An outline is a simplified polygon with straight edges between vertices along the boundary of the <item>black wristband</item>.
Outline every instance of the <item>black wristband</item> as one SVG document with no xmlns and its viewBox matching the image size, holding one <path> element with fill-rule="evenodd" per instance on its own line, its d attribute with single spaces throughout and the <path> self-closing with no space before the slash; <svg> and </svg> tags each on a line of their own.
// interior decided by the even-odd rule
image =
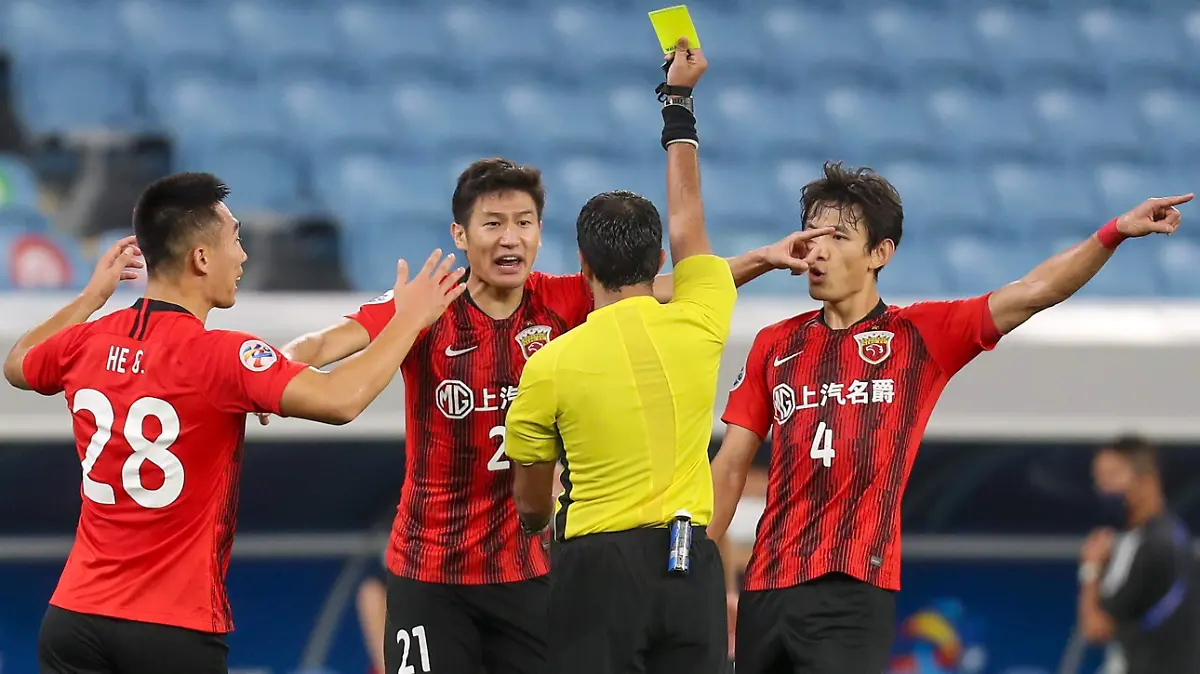
<svg viewBox="0 0 1200 674">
<path fill-rule="evenodd" d="M 664 150 L 673 142 L 680 141 L 689 141 L 698 146 L 698 136 L 696 128 L 696 120 L 694 114 L 681 105 L 667 105 L 662 108 L 662 115 L 664 124 L 661 139 L 661 143 Z"/>
</svg>

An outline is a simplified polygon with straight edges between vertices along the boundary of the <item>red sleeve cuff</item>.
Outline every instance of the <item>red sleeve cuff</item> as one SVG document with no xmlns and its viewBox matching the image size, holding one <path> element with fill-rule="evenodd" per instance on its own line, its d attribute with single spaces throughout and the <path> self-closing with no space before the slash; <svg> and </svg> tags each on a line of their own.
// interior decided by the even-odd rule
<svg viewBox="0 0 1200 674">
<path fill-rule="evenodd" d="M 281 371 L 277 373 L 272 382 L 268 400 L 272 402 L 268 412 L 277 416 L 284 416 L 282 409 L 282 396 L 288 384 L 301 372 L 309 367 L 299 362 L 289 361 L 283 361 L 280 365 Z"/>
<path fill-rule="evenodd" d="M 1003 335 L 1000 331 L 996 324 L 990 308 L 990 293 L 982 297 L 982 310 L 980 344 L 985 350 L 990 350 L 996 346 Z"/>
<path fill-rule="evenodd" d="M 770 422 L 768 421 L 765 428 L 748 418 L 748 415 L 727 409 L 725 413 L 721 418 L 722 422 L 728 425 L 735 425 L 746 429 L 756 434 L 761 440 L 765 439 L 770 429 Z"/>
</svg>

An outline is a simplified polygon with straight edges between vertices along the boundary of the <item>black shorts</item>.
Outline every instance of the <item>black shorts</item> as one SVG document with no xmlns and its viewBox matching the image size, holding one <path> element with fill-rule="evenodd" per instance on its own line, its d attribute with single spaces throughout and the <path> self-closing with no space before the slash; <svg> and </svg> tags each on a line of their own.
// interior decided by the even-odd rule
<svg viewBox="0 0 1200 674">
<path fill-rule="evenodd" d="M 385 671 L 479 674 L 544 674 L 546 670 L 546 613 L 550 582 L 546 576 L 518 582 L 480 585 L 457 585 L 430 583 L 404 578 L 388 573 L 385 653 Z"/>
<path fill-rule="evenodd" d="M 735 652 L 736 674 L 880 674 L 886 667 L 895 632 L 895 594 L 842 574 L 830 574 L 786 589 L 742 592 L 738 605 Z"/>
<path fill-rule="evenodd" d="M 716 545 L 706 537 L 703 527 L 694 527 L 690 574 L 676 577 L 667 573 L 669 538 L 667 529 L 639 529 L 621 532 L 588 535 L 553 544 L 549 619 L 550 639 L 549 659 L 551 672 L 578 674 L 633 672 L 681 674 L 722 674 L 727 668 L 727 617 L 722 564 Z"/>
<path fill-rule="evenodd" d="M 228 647 L 224 635 L 201 632 L 178 627 L 147 623 L 74 612 L 50 606 L 43 619 L 38 641 L 39 670 L 41 674 L 160 674 L 164 672 L 175 674 L 227 674 Z"/>
</svg>

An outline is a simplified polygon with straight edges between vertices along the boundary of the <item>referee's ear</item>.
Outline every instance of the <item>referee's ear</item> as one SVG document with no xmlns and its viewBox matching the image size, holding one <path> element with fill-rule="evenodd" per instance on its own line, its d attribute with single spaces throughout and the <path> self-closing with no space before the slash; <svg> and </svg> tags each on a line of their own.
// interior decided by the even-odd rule
<svg viewBox="0 0 1200 674">
<path fill-rule="evenodd" d="M 659 255 L 659 259 L 657 273 L 661 273 L 664 266 L 666 262 L 667 256 L 666 251 L 660 248 Z"/>
</svg>

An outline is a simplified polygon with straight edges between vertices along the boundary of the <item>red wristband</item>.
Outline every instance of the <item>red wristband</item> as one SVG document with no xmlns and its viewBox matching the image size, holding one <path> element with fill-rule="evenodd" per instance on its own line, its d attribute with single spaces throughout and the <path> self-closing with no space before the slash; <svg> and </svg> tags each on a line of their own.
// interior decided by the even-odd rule
<svg viewBox="0 0 1200 674">
<path fill-rule="evenodd" d="M 1123 241 L 1128 237 L 1120 232 L 1117 227 L 1117 220 L 1115 217 L 1098 230 L 1097 236 L 1101 245 L 1110 250 L 1114 250 Z"/>
</svg>

